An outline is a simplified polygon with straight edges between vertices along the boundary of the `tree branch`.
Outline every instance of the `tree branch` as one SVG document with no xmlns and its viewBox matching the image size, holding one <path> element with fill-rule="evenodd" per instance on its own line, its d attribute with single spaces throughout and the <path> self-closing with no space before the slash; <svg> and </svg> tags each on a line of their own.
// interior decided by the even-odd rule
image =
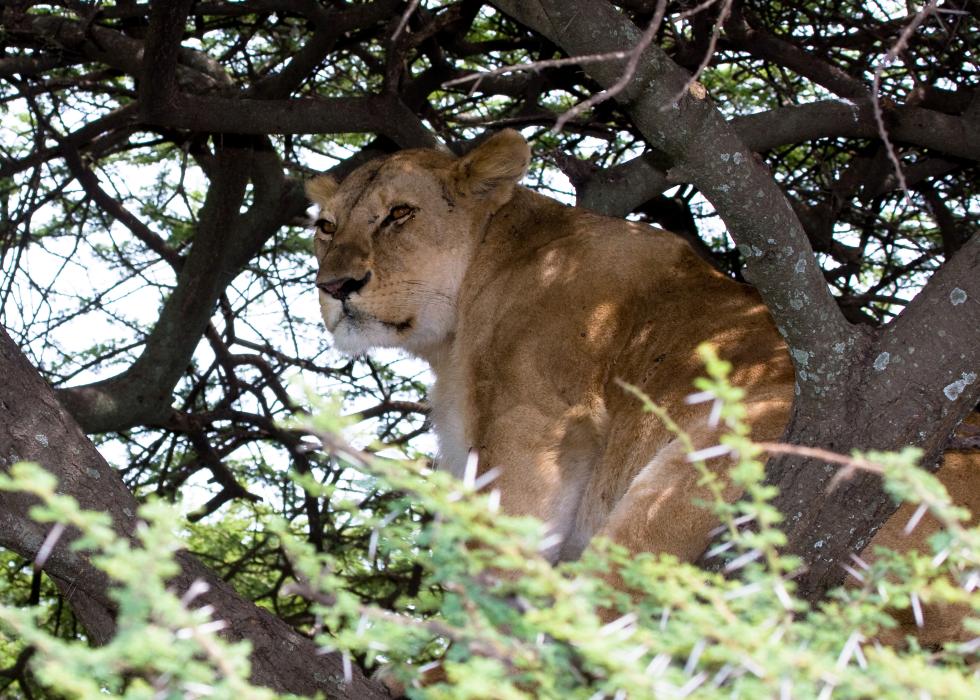
<svg viewBox="0 0 980 700">
<path fill-rule="evenodd" d="M 728 123 L 748 149 L 758 153 L 764 153 L 777 147 L 830 137 L 867 138 L 876 139 L 879 135 L 870 98 L 851 101 L 829 100 L 785 107 L 733 118 Z M 624 216 L 649 199 L 678 183 L 677 175 L 667 178 L 665 157 L 645 154 L 593 176 L 578 192 L 580 205 L 609 215 Z M 927 147 L 952 156 L 980 162 L 980 122 L 967 116 L 959 117 L 913 106 L 894 107 L 889 114 L 893 139 L 898 142 Z"/>
<path fill-rule="evenodd" d="M 832 348 L 855 333 L 844 318 L 829 293 L 805 233 L 785 196 L 767 171 L 712 104 L 689 93 L 674 105 L 668 102 L 688 80 L 688 75 L 654 44 L 648 48 L 634 78 L 617 99 L 652 147 L 665 153 L 671 162 L 670 179 L 693 182 L 715 207 L 746 257 L 746 276 L 757 286 L 784 337 L 794 351 L 794 360 L 804 357 L 809 371 L 833 372 L 838 361 Z M 571 56 L 629 50 L 640 39 L 640 30 L 608 3 L 548 0 L 521 3 L 514 0 L 500 0 L 494 3 L 499 9 L 558 44 Z M 611 86 L 621 77 L 621 61 L 587 64 L 586 71 L 603 86 Z"/>
<path fill-rule="evenodd" d="M 83 508 L 109 514 L 118 533 L 128 538 L 135 530 L 137 504 L 133 496 L 64 409 L 4 330 L 0 327 L 0 372 L 5 379 L 0 385 L 0 470 L 17 460 L 37 461 L 59 478 L 59 491 L 77 499 Z M 182 572 L 171 584 L 179 594 L 187 590 L 194 581 L 204 581 L 211 589 L 198 600 L 215 608 L 215 616 L 230 623 L 224 634 L 235 640 L 248 638 L 252 645 L 252 682 L 278 691 L 311 696 L 319 692 L 332 698 L 373 699 L 389 697 L 381 685 L 365 678 L 355 667 L 351 684 L 345 684 L 340 654 L 321 654 L 312 641 L 300 635 L 275 616 L 239 596 L 226 583 L 186 551 L 177 556 Z M 95 642 L 106 641 L 114 632 L 115 603 L 107 596 L 108 578 L 81 555 L 70 550 L 71 535 L 60 539 L 45 562 L 44 569 L 70 595 L 66 595 Z M 28 510 L 37 501 L 25 495 L 0 492 L 0 545 L 33 560 L 45 537 L 47 527 L 30 520 Z"/>
<path fill-rule="evenodd" d="M 191 248 L 178 276 L 176 287 L 167 300 L 139 358 L 122 374 L 90 385 L 59 390 L 59 396 L 87 432 L 119 430 L 139 424 L 160 424 L 168 416 L 172 390 L 188 365 L 220 295 L 241 268 L 279 227 L 291 219 L 297 203 L 303 207 L 306 200 L 287 196 L 279 160 L 271 150 L 260 151 L 236 144 L 228 137 L 216 145 L 217 154 L 214 172 Z M 250 175 L 255 185 L 253 204 L 245 215 L 238 215 Z"/>
</svg>

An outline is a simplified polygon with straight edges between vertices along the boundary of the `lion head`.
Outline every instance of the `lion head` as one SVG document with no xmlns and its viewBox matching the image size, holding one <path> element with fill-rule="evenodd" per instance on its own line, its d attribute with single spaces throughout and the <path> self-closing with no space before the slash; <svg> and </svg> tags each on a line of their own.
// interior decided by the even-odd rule
<svg viewBox="0 0 980 700">
<path fill-rule="evenodd" d="M 457 300 L 469 260 L 490 217 L 508 201 L 528 165 L 531 150 L 518 132 L 508 130 L 499 132 L 461 159 L 432 150 L 408 150 L 365 164 L 339 184 L 329 176 L 318 176 L 307 183 L 306 192 L 317 208 L 314 245 L 318 266 L 316 279 L 322 316 L 337 348 L 353 355 L 375 347 L 399 347 L 426 358 L 437 352 L 455 328 Z"/>
</svg>

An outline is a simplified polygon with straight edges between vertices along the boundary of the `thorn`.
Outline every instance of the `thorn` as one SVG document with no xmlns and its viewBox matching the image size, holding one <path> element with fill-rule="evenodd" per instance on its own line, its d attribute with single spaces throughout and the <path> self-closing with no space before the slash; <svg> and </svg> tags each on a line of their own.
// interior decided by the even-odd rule
<svg viewBox="0 0 980 700">
<path fill-rule="evenodd" d="M 731 674 L 733 669 L 731 665 L 726 663 L 717 672 L 712 680 L 712 685 L 715 687 L 720 687 L 727 679 Z"/>
<path fill-rule="evenodd" d="M 974 653 L 980 650 L 980 637 L 976 637 L 971 640 L 959 646 L 960 653 L 965 655 Z"/>
<path fill-rule="evenodd" d="M 848 663 L 859 647 L 860 642 L 863 638 L 857 631 L 853 631 L 845 643 L 837 660 L 836 665 L 838 669 L 843 669 Z"/>
<path fill-rule="evenodd" d="M 34 561 L 34 570 L 39 571 L 43 568 L 54 548 L 66 529 L 62 523 L 55 523 L 49 532 L 38 551 Z"/>
<path fill-rule="evenodd" d="M 905 526 L 903 533 L 908 536 L 916 527 L 928 509 L 927 505 L 923 503 L 919 505 Z"/>
<path fill-rule="evenodd" d="M 370 537 L 367 556 L 369 561 L 374 561 L 376 556 L 379 537 L 379 532 L 377 528 L 372 530 Z"/>
<path fill-rule="evenodd" d="M 689 395 L 685 397 L 684 402 L 690 405 L 707 402 L 716 398 L 712 391 L 701 391 Z"/>
<path fill-rule="evenodd" d="M 215 620 L 201 624 L 197 628 L 198 634 L 210 634 L 224 629 L 229 626 L 226 620 Z"/>
<path fill-rule="evenodd" d="M 980 573 L 977 571 L 973 571 L 969 576 L 963 586 L 967 593 L 971 593 L 980 583 Z"/>
<path fill-rule="evenodd" d="M 487 506 L 488 510 L 492 513 L 496 513 L 498 511 L 500 506 L 501 492 L 499 489 L 494 489 L 490 494 L 488 498 Z"/>
<path fill-rule="evenodd" d="M 689 681 L 677 691 L 678 697 L 683 698 L 689 695 L 701 685 L 708 677 L 707 673 L 701 672 Z"/>
<path fill-rule="evenodd" d="M 725 445 L 716 445 L 714 446 L 698 450 L 688 454 L 686 460 L 690 462 L 706 461 L 706 460 L 726 455 L 732 452 L 732 448 Z"/>
<path fill-rule="evenodd" d="M 342 653 L 342 663 L 344 679 L 345 683 L 349 685 L 352 683 L 352 666 L 350 656 L 346 653 Z"/>
<path fill-rule="evenodd" d="M 691 651 L 684 668 L 684 674 L 690 676 L 696 667 L 705 646 L 705 639 L 700 639 L 694 646 Z"/>
<path fill-rule="evenodd" d="M 720 544 L 713 547 L 705 554 L 705 558 L 712 558 L 726 551 L 734 546 L 734 541 L 729 540 L 729 541 Z"/>
<path fill-rule="evenodd" d="M 761 584 L 755 582 L 743 586 L 737 589 L 723 593 L 723 599 L 728 600 L 732 600 L 751 595 L 757 592 L 761 589 Z"/>
<path fill-rule="evenodd" d="M 665 607 L 662 612 L 659 626 L 661 631 L 665 631 L 669 620 L 671 611 L 670 607 Z"/>
<path fill-rule="evenodd" d="M 637 619 L 637 615 L 634 613 L 629 613 L 607 624 L 600 628 L 599 633 L 602 636 L 607 636 L 616 632 L 632 627 L 635 623 Z"/>
<path fill-rule="evenodd" d="M 486 486 L 493 482 L 502 474 L 502 470 L 498 467 L 493 467 L 480 476 L 474 481 L 473 488 L 476 491 L 480 491 Z"/>
<path fill-rule="evenodd" d="M 938 568 L 948 557 L 951 551 L 947 548 L 945 548 L 936 554 L 936 555 L 931 561 L 931 566 Z"/>
<path fill-rule="evenodd" d="M 210 586 L 204 581 L 200 579 L 195 579 L 184 593 L 180 600 L 182 606 L 186 607 L 196 598 L 210 590 Z"/>
<path fill-rule="evenodd" d="M 724 568 L 724 572 L 727 573 L 738 570 L 749 563 L 757 559 L 762 555 L 762 550 L 754 549 L 746 553 L 739 556 L 728 563 Z"/>
<path fill-rule="evenodd" d="M 754 660 L 747 656 L 746 656 L 741 659 L 741 665 L 747 670 L 757 677 L 761 678 L 765 677 L 766 673 L 765 669 L 758 665 Z"/>
<path fill-rule="evenodd" d="M 479 459 L 478 458 L 478 453 L 476 449 L 469 449 L 463 477 L 463 482 L 465 487 L 470 489 L 474 488 L 477 472 Z"/>
<path fill-rule="evenodd" d="M 559 533 L 555 532 L 543 538 L 537 547 L 537 551 L 542 552 L 561 544 L 563 540 L 563 536 Z"/>
<path fill-rule="evenodd" d="M 852 567 L 846 564 L 841 563 L 841 566 L 847 573 L 856 579 L 859 583 L 864 583 L 864 578 L 862 574 Z"/>
<path fill-rule="evenodd" d="M 671 660 L 671 655 L 664 653 L 660 653 L 652 660 L 645 670 L 645 674 L 655 677 L 659 676 L 666 670 L 669 665 Z"/>
<path fill-rule="evenodd" d="M 865 571 L 870 570 L 870 565 L 857 555 L 853 553 L 850 553 L 850 559 Z"/>
<path fill-rule="evenodd" d="M 781 580 L 777 580 L 774 586 L 774 590 L 778 599 L 786 610 L 791 610 L 793 606 L 793 601 Z"/>
<path fill-rule="evenodd" d="M 709 427 L 713 428 L 717 427 L 720 421 L 721 413 L 723 406 L 722 402 L 720 400 L 716 399 L 713 404 L 708 420 Z"/>
<path fill-rule="evenodd" d="M 913 592 L 909 595 L 914 617 L 917 627 L 922 628 L 924 624 L 923 613 L 921 607 L 920 601 L 917 594 Z"/>
</svg>

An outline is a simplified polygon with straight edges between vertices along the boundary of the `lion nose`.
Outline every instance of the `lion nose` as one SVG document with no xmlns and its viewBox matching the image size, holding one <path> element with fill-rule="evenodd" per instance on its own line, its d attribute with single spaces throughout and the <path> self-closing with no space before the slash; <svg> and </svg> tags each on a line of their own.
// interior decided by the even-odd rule
<svg viewBox="0 0 980 700">
<path fill-rule="evenodd" d="M 362 278 L 356 279 L 349 277 L 338 278 L 325 282 L 319 282 L 315 285 L 329 295 L 338 300 L 344 301 L 352 294 L 363 288 L 369 281 L 371 277 L 371 273 L 369 270 Z"/>
</svg>

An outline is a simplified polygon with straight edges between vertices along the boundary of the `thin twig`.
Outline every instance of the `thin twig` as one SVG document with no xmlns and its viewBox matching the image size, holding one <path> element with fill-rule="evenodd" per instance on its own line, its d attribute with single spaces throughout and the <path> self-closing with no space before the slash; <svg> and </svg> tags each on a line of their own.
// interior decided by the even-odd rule
<svg viewBox="0 0 980 700">
<path fill-rule="evenodd" d="M 763 450 L 771 454 L 791 454 L 818 459 L 825 462 L 843 465 L 845 468 L 836 473 L 827 488 L 828 492 L 834 490 L 841 481 L 851 477 L 856 469 L 881 475 L 885 471 L 883 465 L 863 458 L 845 455 L 821 448 L 781 443 L 759 442 L 754 444 Z"/>
<path fill-rule="evenodd" d="M 538 72 L 544 69 L 574 65 L 582 65 L 628 59 L 623 74 L 616 83 L 585 101 L 574 106 L 559 117 L 552 131 L 558 133 L 566 123 L 586 110 L 619 94 L 627 85 L 634 75 L 640 59 L 654 38 L 665 14 L 666 0 L 659 0 L 653 17 L 637 44 L 632 49 L 537 61 L 524 64 L 515 64 L 501 67 L 488 71 L 470 74 L 444 82 L 441 86 L 445 88 L 472 82 L 471 92 L 479 87 L 480 82 L 484 79 L 510 73 L 521 72 Z"/>
<path fill-rule="evenodd" d="M 666 7 L 666 0 L 659 0 L 653 17 L 636 45 L 628 53 L 629 59 L 620 78 L 610 87 L 575 105 L 560 116 L 552 129 L 552 133 L 559 133 L 567 122 L 591 108 L 617 95 L 624 90 L 633 78 L 642 56 L 654 38 L 662 22 Z"/>
<path fill-rule="evenodd" d="M 391 37 L 390 41 L 393 45 L 404 30 L 411 16 L 415 11 L 420 3 L 420 0 L 411 0 L 411 1 L 403 14 L 399 23 Z"/>
<path fill-rule="evenodd" d="M 702 60 L 698 67 L 678 93 L 667 102 L 661 109 L 668 109 L 679 101 L 695 84 L 700 76 L 711 60 L 714 55 L 718 39 L 723 27 L 731 12 L 732 0 L 725 0 L 722 6 L 717 19 L 712 29 L 708 47 Z M 718 0 L 709 0 L 696 8 L 692 9 L 689 14 L 705 9 Z"/>
<path fill-rule="evenodd" d="M 872 107 L 879 134 L 885 147 L 888 157 L 895 169 L 896 177 L 909 205 L 912 205 L 912 199 L 897 155 L 888 135 L 879 99 L 879 92 L 883 70 L 890 64 L 907 45 L 911 36 L 923 21 L 936 10 L 937 0 L 931 1 L 915 15 L 886 54 L 882 62 L 875 68 L 872 87 Z"/>
</svg>

